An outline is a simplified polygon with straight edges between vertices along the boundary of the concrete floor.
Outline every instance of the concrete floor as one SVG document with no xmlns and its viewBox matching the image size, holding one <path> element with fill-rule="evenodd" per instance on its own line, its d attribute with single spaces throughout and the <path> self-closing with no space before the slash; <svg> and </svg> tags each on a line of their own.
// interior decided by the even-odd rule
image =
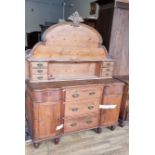
<svg viewBox="0 0 155 155">
<path fill-rule="evenodd" d="M 60 142 L 57 146 L 51 141 L 53 140 L 48 140 L 41 143 L 40 147 L 37 149 L 34 148 L 32 144 L 26 144 L 25 149 L 26 152 L 25 155 L 128 155 L 129 153 L 129 140 L 128 142 L 129 136 L 129 127 L 128 123 L 122 128 L 118 126 L 117 127 L 114 131 L 112 131 L 107 128 L 103 128 L 103 129 L 102 133 L 98 134 L 91 130 L 87 131 L 85 131 L 73 134 L 66 135 L 62 137 Z"/>
</svg>

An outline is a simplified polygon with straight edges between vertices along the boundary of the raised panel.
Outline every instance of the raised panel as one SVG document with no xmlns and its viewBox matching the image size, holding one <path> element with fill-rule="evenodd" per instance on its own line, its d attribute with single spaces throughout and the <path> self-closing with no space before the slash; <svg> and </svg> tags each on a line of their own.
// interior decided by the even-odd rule
<svg viewBox="0 0 155 155">
<path fill-rule="evenodd" d="M 51 102 L 47 103 L 42 103 L 38 104 L 38 127 L 39 137 L 36 138 L 42 139 L 40 138 L 45 138 L 53 136 L 56 136 L 57 134 L 57 133 L 56 129 L 58 125 L 60 125 L 61 112 L 60 108 L 61 104 L 60 102 L 50 103 Z"/>
</svg>

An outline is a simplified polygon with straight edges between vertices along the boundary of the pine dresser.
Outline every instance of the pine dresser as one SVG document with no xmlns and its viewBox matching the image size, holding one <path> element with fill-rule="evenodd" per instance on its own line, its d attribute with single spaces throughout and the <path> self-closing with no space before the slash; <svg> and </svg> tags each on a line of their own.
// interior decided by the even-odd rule
<svg viewBox="0 0 155 155">
<path fill-rule="evenodd" d="M 33 142 L 35 147 L 39 147 L 40 142 L 47 139 L 54 139 L 55 143 L 58 143 L 62 135 L 81 131 L 90 129 L 94 129 L 97 133 L 101 133 L 102 127 L 110 127 L 112 131 L 117 125 L 123 91 L 124 83 L 116 79 L 112 78 L 114 62 L 113 59 L 108 58 L 108 54 L 104 46 L 102 46 L 102 39 L 99 33 L 94 28 L 78 22 L 76 12 L 73 16 L 73 22 L 67 22 L 55 25 L 47 29 L 42 36 L 42 42 L 37 43 L 28 53 L 26 57 L 26 115 L 31 132 Z"/>
</svg>

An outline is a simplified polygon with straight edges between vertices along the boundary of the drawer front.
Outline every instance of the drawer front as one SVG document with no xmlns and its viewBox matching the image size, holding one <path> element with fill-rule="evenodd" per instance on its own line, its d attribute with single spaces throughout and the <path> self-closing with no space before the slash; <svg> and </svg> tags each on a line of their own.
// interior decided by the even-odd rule
<svg viewBox="0 0 155 155">
<path fill-rule="evenodd" d="M 31 75 L 47 75 L 47 69 L 31 69 Z"/>
<path fill-rule="evenodd" d="M 48 64 L 48 62 L 31 62 L 31 67 L 34 68 L 47 68 Z"/>
<path fill-rule="evenodd" d="M 59 89 L 55 90 L 50 90 L 38 91 L 34 91 L 32 95 L 34 95 L 32 97 L 34 102 L 40 102 L 38 103 L 43 102 L 47 102 L 60 101 L 62 96 L 61 95 L 61 90 Z"/>
<path fill-rule="evenodd" d="M 112 72 L 109 72 L 105 71 L 107 72 L 103 71 L 101 73 L 102 78 L 103 77 L 112 77 Z"/>
<path fill-rule="evenodd" d="M 84 99 L 90 99 L 88 100 L 95 98 L 100 98 L 102 94 L 103 88 L 103 86 L 101 85 L 84 85 L 80 87 L 68 88 L 66 88 L 66 92 L 65 101 L 74 101 Z"/>
<path fill-rule="evenodd" d="M 64 132 L 70 132 L 82 130 L 86 129 L 93 128 L 97 127 L 98 123 L 98 116 L 94 117 L 96 116 L 88 116 L 78 119 L 65 119 L 64 126 Z"/>
<path fill-rule="evenodd" d="M 111 95 L 114 94 L 112 95 L 118 94 L 122 94 L 123 92 L 124 85 L 122 84 L 118 85 L 112 84 L 108 85 L 107 84 L 104 88 L 104 94 L 107 95 Z"/>
<path fill-rule="evenodd" d="M 105 68 L 101 68 L 101 72 L 113 72 L 113 67 L 103 67 Z"/>
<path fill-rule="evenodd" d="M 32 80 L 39 81 L 44 80 L 48 80 L 48 76 L 46 75 L 32 75 L 31 78 Z"/>
<path fill-rule="evenodd" d="M 65 106 L 65 116 L 70 116 L 74 117 L 75 116 L 79 116 L 83 115 L 87 113 L 99 113 L 99 107 L 100 101 L 98 100 L 88 100 L 84 101 L 79 101 L 71 102 L 67 102 Z"/>
<path fill-rule="evenodd" d="M 104 61 L 106 62 L 102 62 L 102 67 L 113 67 L 114 63 L 113 61 Z"/>
</svg>

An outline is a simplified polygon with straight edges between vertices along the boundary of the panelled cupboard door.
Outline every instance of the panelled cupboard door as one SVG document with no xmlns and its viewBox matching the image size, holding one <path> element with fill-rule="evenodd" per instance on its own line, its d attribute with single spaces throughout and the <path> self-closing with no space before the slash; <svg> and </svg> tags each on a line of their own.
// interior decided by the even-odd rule
<svg viewBox="0 0 155 155">
<path fill-rule="evenodd" d="M 35 109 L 37 110 L 36 113 L 38 114 L 37 117 L 38 124 L 37 126 L 38 128 L 37 137 L 35 137 L 35 139 L 39 139 L 55 136 L 57 135 L 59 131 L 56 130 L 57 126 L 59 126 L 61 122 L 60 119 L 61 114 L 60 109 L 61 103 L 59 102 L 47 102 L 43 103 L 35 104 Z"/>
<path fill-rule="evenodd" d="M 122 95 L 107 95 L 109 96 L 104 96 L 103 101 L 103 105 L 102 105 L 103 107 L 101 109 L 101 125 L 107 126 L 110 125 L 115 124 L 118 120 L 119 113 L 120 109 L 121 99 L 122 101 Z"/>
</svg>

